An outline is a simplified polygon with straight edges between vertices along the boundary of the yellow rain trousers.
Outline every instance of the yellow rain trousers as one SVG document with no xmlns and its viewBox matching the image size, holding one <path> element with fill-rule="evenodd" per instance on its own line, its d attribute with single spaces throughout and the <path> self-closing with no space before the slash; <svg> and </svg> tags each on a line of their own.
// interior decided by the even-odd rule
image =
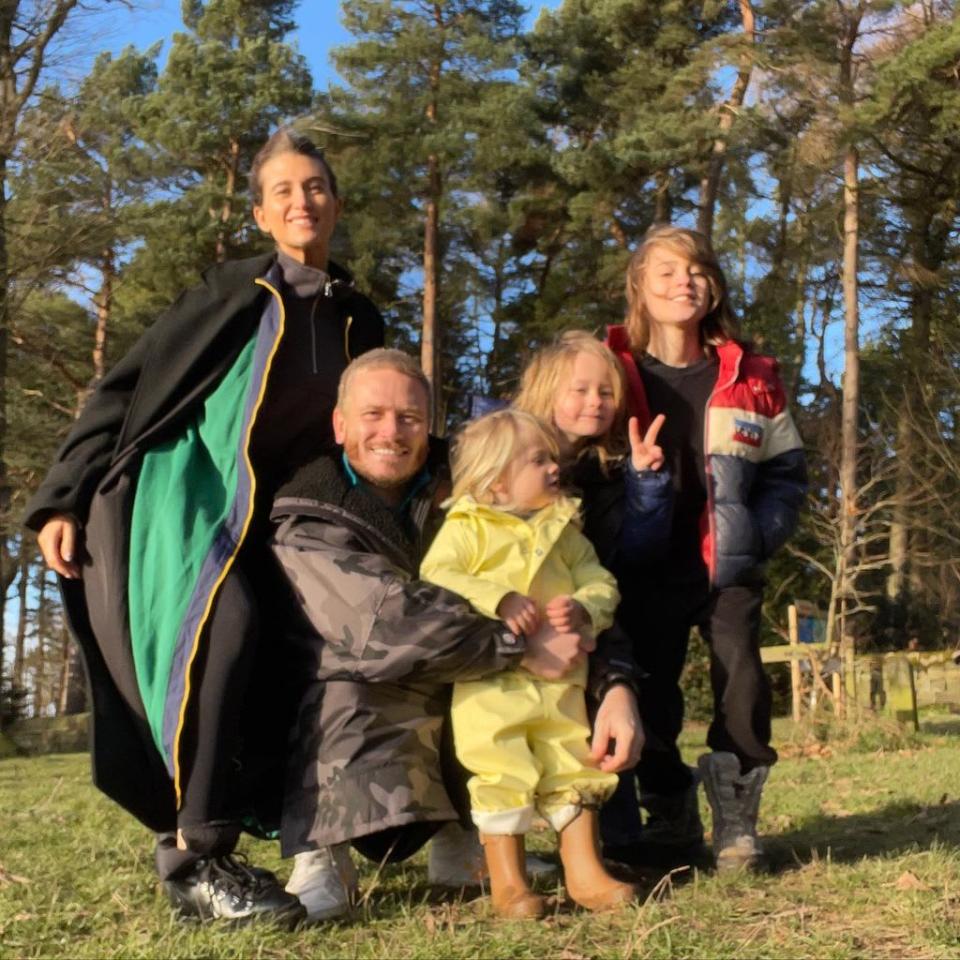
<svg viewBox="0 0 960 960">
<path fill-rule="evenodd" d="M 597 806 L 609 797 L 618 782 L 616 776 L 599 771 L 589 754 L 584 687 L 587 673 L 585 662 L 561 681 L 542 680 L 519 668 L 484 679 L 454 684 L 452 722 L 457 757 L 473 775 L 468 784 L 473 822 L 486 834 L 520 834 L 529 831 L 536 810 L 559 832 L 586 806 Z M 620 597 L 613 576 L 600 565 L 594 549 L 576 525 L 579 502 L 566 497 L 526 518 L 463 497 L 454 504 L 422 564 L 421 577 L 463 595 L 480 614 L 495 618 L 497 606 L 507 593 L 516 591 L 536 601 L 541 610 L 554 596 L 569 595 L 586 609 L 596 634 L 610 626 Z"/>
</svg>

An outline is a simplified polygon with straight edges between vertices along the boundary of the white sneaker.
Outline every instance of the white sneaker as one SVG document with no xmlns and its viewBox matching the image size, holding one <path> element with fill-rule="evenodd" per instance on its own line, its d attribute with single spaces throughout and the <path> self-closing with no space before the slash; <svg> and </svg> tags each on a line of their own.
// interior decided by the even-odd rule
<svg viewBox="0 0 960 960">
<path fill-rule="evenodd" d="M 285 889 L 298 898 L 306 910 L 308 922 L 317 922 L 338 917 L 347 913 L 356 894 L 358 885 L 358 875 L 350 853 L 350 844 L 344 843 L 296 854 L 294 868 Z"/>
<path fill-rule="evenodd" d="M 485 858 L 477 830 L 463 828 L 458 822 L 451 822 L 444 825 L 431 840 L 428 853 L 428 882 L 433 886 L 455 889 L 480 885 L 488 880 Z M 526 856 L 526 868 L 529 879 L 546 878 L 557 874 L 557 865 L 529 853 Z"/>
</svg>

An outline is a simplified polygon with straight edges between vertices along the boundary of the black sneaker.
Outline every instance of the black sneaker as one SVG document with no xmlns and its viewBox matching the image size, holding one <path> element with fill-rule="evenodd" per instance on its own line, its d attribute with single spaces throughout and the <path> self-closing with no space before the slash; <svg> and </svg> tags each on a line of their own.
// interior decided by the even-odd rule
<svg viewBox="0 0 960 960">
<path fill-rule="evenodd" d="M 305 918 L 305 911 L 297 898 L 285 891 L 272 873 L 262 868 L 251 867 L 235 854 L 217 857 L 200 859 L 185 877 L 163 881 L 169 899 L 181 917 L 205 920 L 223 920 L 239 923 L 254 921 L 267 921 L 291 928 Z"/>
</svg>

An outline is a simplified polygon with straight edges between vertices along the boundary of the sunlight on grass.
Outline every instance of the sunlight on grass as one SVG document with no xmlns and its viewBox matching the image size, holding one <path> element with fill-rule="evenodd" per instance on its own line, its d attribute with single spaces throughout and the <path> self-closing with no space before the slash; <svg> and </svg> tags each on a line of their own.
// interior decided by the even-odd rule
<svg viewBox="0 0 960 960">
<path fill-rule="evenodd" d="M 760 818 L 772 867 L 770 874 L 722 876 L 681 871 L 645 888 L 645 901 L 615 914 L 593 916 L 569 909 L 557 884 L 543 889 L 557 895 L 555 910 L 542 922 L 502 922 L 490 917 L 485 899 L 441 903 L 426 885 L 425 857 L 378 872 L 374 864 L 363 865 L 364 904 L 349 921 L 288 933 L 264 927 L 236 929 L 180 923 L 174 920 L 153 874 L 151 837 L 137 823 L 99 795 L 90 784 L 85 755 L 0 759 L 0 957 L 191 957 L 558 957 L 818 957 L 949 958 L 960 953 L 960 740 L 941 731 L 901 737 L 895 729 L 870 729 L 826 741 L 830 749 L 812 753 L 807 739 L 785 724 L 776 729 L 783 755 L 770 780 Z M 248 841 L 243 846 L 254 860 L 286 876 L 289 870 L 270 843 Z M 690 761 L 703 751 L 703 728 L 693 727 L 682 740 Z M 530 846 L 551 854 L 553 836 L 537 833 Z"/>
</svg>

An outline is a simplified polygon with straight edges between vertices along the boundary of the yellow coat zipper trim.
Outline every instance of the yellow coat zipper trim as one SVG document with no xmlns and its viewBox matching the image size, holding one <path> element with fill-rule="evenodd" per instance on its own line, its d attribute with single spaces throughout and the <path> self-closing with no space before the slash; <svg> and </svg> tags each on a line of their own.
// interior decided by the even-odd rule
<svg viewBox="0 0 960 960">
<path fill-rule="evenodd" d="M 244 460 L 251 482 L 246 515 L 236 549 L 227 560 L 221 573 L 210 592 L 204 611 L 194 636 L 190 656 L 187 662 L 184 691 L 173 746 L 174 785 L 177 810 L 181 808 L 182 796 L 179 746 L 185 721 L 187 705 L 190 698 L 192 669 L 199 647 L 199 642 L 220 588 L 235 561 L 253 518 L 256 492 L 256 478 L 250 458 L 250 442 L 253 428 L 263 401 L 272 363 L 285 329 L 285 311 L 282 298 L 277 290 L 263 278 L 257 278 L 254 282 L 270 291 L 275 298 L 279 308 L 279 330 L 267 359 L 261 384 L 244 441 L 243 450 Z"/>
</svg>

